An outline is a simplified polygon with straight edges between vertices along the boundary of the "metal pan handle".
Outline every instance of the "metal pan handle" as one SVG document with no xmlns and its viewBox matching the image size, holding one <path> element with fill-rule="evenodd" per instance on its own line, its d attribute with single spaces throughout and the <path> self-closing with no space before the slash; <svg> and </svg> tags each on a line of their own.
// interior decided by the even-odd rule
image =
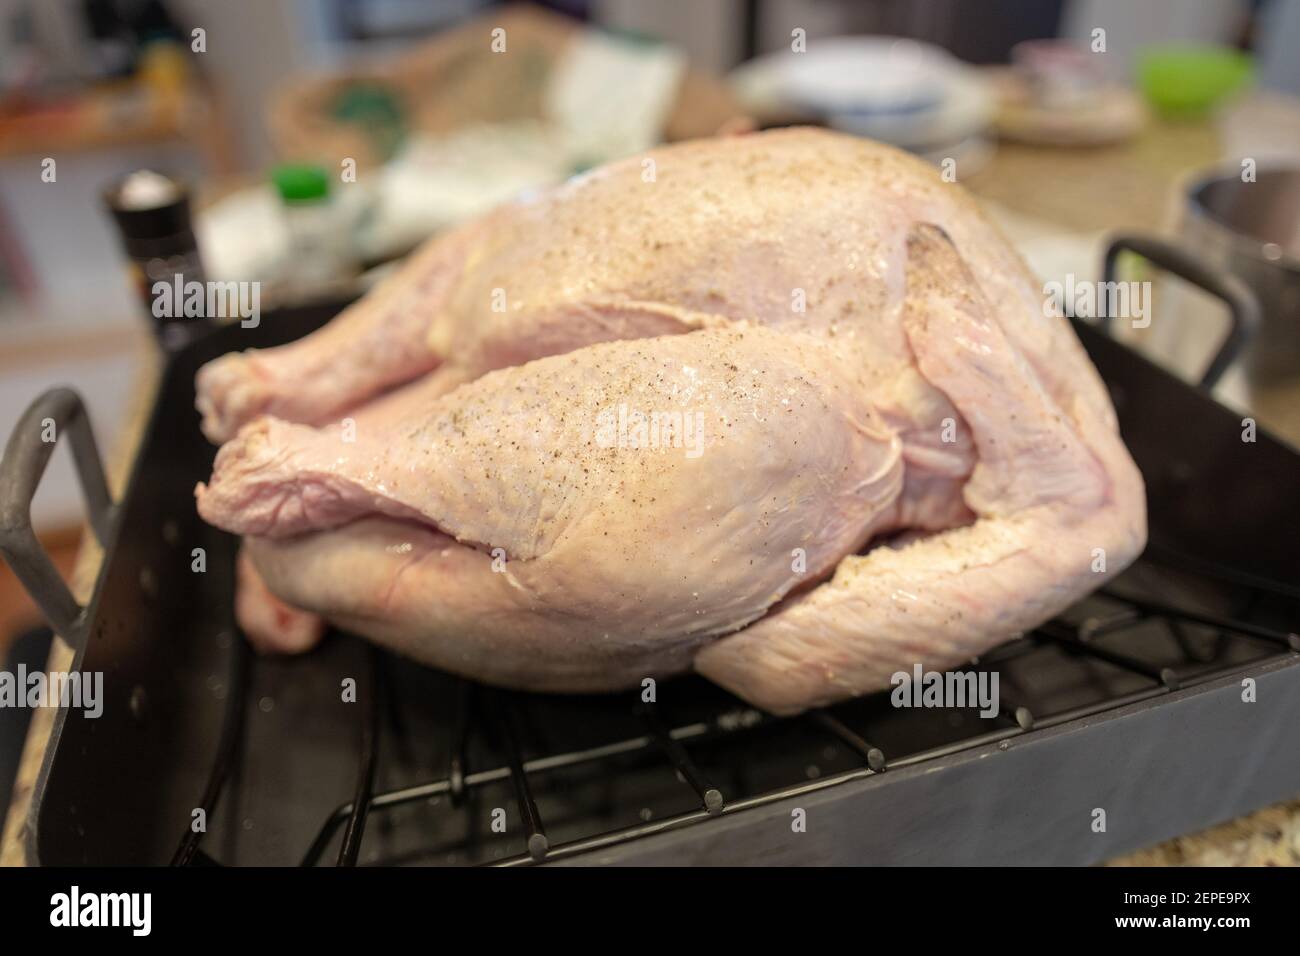
<svg viewBox="0 0 1300 956">
<path fill-rule="evenodd" d="M 1230 330 L 1202 375 L 1200 387 L 1211 390 L 1258 328 L 1260 317 L 1260 306 L 1252 290 L 1237 277 L 1195 256 L 1170 242 L 1150 236 L 1120 235 L 1111 239 L 1105 255 L 1103 279 L 1107 282 L 1115 282 L 1116 264 L 1121 251 L 1131 251 L 1149 260 L 1162 269 L 1174 274 L 1224 302 L 1230 311 Z M 1105 310 L 1105 296 L 1098 296 L 1099 319 L 1102 328 L 1110 332 L 1110 319 Z"/>
<path fill-rule="evenodd" d="M 108 541 L 114 510 L 97 447 L 83 404 L 76 392 L 66 388 L 56 388 L 42 394 L 28 407 L 11 434 L 0 462 L 0 550 L 56 632 L 70 640 L 85 610 L 72 595 L 34 533 L 31 518 L 31 504 L 58 440 L 68 433 L 92 531 L 102 545 Z"/>
</svg>

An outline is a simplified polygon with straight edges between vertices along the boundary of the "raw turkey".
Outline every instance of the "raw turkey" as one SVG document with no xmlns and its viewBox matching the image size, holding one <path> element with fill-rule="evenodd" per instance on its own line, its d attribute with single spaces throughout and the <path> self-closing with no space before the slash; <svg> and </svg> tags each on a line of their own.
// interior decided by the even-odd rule
<svg viewBox="0 0 1300 956">
<path fill-rule="evenodd" d="M 397 274 L 313 336 L 280 348 L 227 355 L 201 370 L 197 389 L 206 434 L 222 444 L 211 480 L 197 489 L 199 511 L 208 522 L 244 536 L 238 609 L 243 628 L 261 648 L 302 651 L 320 638 L 322 618 L 427 663 L 502 686 L 558 691 L 616 690 L 693 668 L 767 711 L 791 713 L 886 687 L 895 672 L 952 667 L 1051 617 L 1126 566 L 1145 545 L 1144 485 L 1119 436 L 1107 393 L 1065 320 L 1048 310 L 1022 262 L 964 192 L 924 163 L 878 144 L 819 130 L 788 130 L 675 145 L 601 168 L 431 241 Z"/>
</svg>

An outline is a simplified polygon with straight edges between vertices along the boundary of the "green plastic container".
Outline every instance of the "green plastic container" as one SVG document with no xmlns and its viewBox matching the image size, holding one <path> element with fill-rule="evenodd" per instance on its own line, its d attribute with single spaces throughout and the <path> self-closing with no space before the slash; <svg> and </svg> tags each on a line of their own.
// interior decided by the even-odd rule
<svg viewBox="0 0 1300 956">
<path fill-rule="evenodd" d="M 271 179 L 283 201 L 287 203 L 307 203 L 320 202 L 326 199 L 329 193 L 328 175 L 323 167 L 311 164 L 283 164 L 272 168 Z"/>
<path fill-rule="evenodd" d="M 1247 86 L 1252 76 L 1252 59 L 1247 55 L 1227 47 L 1187 45 L 1164 45 L 1145 49 L 1138 56 L 1137 72 L 1139 87 L 1152 106 L 1163 116 L 1177 118 L 1200 118 L 1227 96 Z"/>
</svg>

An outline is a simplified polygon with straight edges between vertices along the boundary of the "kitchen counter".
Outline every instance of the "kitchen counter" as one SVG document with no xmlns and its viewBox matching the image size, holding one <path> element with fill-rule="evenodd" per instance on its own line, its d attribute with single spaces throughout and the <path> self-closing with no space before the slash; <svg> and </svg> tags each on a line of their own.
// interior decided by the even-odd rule
<svg viewBox="0 0 1300 956">
<path fill-rule="evenodd" d="M 1175 225 L 1181 184 L 1191 172 L 1242 154 L 1239 144 L 1282 128 L 1300 131 L 1300 103 L 1275 97 L 1256 97 L 1216 124 L 1153 124 L 1130 143 L 1074 151 L 1002 143 L 990 164 L 963 182 L 977 194 L 1024 222 L 1042 224 L 1046 230 L 1076 234 L 1087 249 L 1091 236 L 1105 230 L 1128 229 L 1169 233 Z M 1111 861 L 1115 865 L 1300 865 L 1300 799 Z M 0 848 L 0 865 L 21 865 L 26 861 L 20 837 L 36 776 L 44 756 L 53 720 L 53 711 L 39 710 L 33 718 Z M 157 372 L 157 356 L 144 357 L 129 423 L 113 447 L 108 470 L 111 488 L 118 494 L 145 423 Z M 1297 382 L 1255 397 L 1260 422 L 1300 446 L 1300 386 Z M 73 591 L 81 600 L 89 595 L 102 553 L 88 534 L 73 579 Z M 57 638 L 49 660 L 51 670 L 70 667 L 72 651 Z M 1085 275 L 1101 268 L 1097 262 Z"/>
</svg>

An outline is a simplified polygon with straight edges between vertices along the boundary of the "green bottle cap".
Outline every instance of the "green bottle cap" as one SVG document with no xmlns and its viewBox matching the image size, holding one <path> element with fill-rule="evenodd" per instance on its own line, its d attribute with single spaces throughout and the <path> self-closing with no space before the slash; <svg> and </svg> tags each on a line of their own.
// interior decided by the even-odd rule
<svg viewBox="0 0 1300 956">
<path fill-rule="evenodd" d="M 273 168 L 271 178 L 282 200 L 288 203 L 315 202 L 325 199 L 329 192 L 328 176 L 324 168 L 311 164 L 283 164 Z"/>
</svg>

